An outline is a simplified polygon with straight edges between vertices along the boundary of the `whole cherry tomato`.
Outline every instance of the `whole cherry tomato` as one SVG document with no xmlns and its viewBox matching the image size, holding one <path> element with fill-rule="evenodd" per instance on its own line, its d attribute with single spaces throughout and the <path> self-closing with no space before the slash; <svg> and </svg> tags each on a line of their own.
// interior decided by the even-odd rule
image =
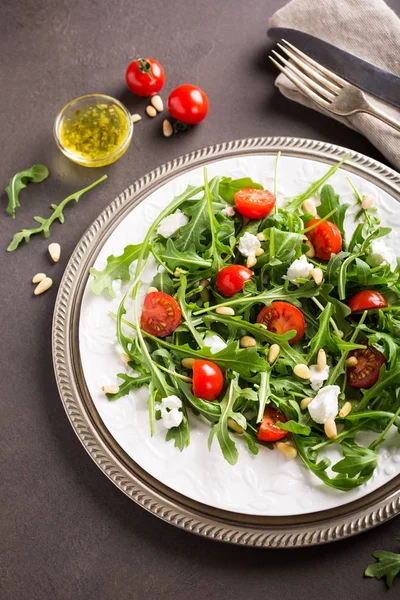
<svg viewBox="0 0 400 600">
<path fill-rule="evenodd" d="M 259 219 L 265 217 L 271 212 L 275 205 L 276 201 L 276 196 L 267 190 L 262 190 L 254 188 L 243 188 L 234 194 L 235 205 L 238 212 L 243 216 L 252 219 Z"/>
<path fill-rule="evenodd" d="M 358 361 L 356 365 L 347 368 L 347 382 L 349 386 L 357 388 L 370 388 L 377 382 L 382 365 L 386 363 L 385 356 L 378 350 L 371 346 L 368 346 L 364 349 L 360 349 L 354 350 L 349 353 L 349 357 L 355 357 Z M 360 342 L 366 345 L 367 345 L 367 342 Z"/>
<path fill-rule="evenodd" d="M 267 406 L 265 409 L 263 418 L 261 423 L 259 427 L 257 438 L 261 441 L 268 442 L 275 442 L 281 439 L 287 435 L 287 431 L 283 430 L 276 426 L 276 422 L 280 422 L 284 423 L 288 421 L 285 416 L 279 411 L 271 406 Z"/>
<path fill-rule="evenodd" d="M 214 363 L 206 360 L 196 359 L 193 365 L 193 394 L 197 397 L 209 401 L 215 400 L 221 392 L 224 381 L 223 375 L 219 367 Z"/>
<path fill-rule="evenodd" d="M 294 329 L 296 332 L 295 336 L 289 340 L 289 344 L 294 344 L 302 338 L 305 332 L 306 323 L 303 314 L 298 308 L 287 302 L 279 301 L 272 302 L 271 307 L 265 306 L 260 312 L 256 320 L 257 322 L 265 325 L 269 331 L 274 333 L 283 334 Z"/>
<path fill-rule="evenodd" d="M 354 312 L 371 309 L 376 309 L 386 307 L 387 303 L 384 297 L 378 292 L 371 290 L 365 290 L 360 292 L 359 292 L 349 300 L 348 305 L 352 312 Z"/>
<path fill-rule="evenodd" d="M 160 63 L 154 59 L 150 58 L 140 58 L 132 62 L 131 62 L 126 71 L 126 81 L 129 88 L 133 93 L 139 96 L 151 96 L 159 92 L 162 88 L 164 84 L 165 78 L 164 70 Z"/>
<path fill-rule="evenodd" d="M 314 228 L 305 234 L 312 244 L 315 250 L 315 255 L 322 260 L 329 260 L 332 253 L 336 254 L 339 253 L 342 247 L 342 237 L 340 232 L 336 225 L 329 221 L 323 221 L 319 224 L 320 219 L 313 219 L 307 224 L 307 228 L 316 224 L 317 224 Z"/>
<path fill-rule="evenodd" d="M 181 320 L 181 310 L 179 305 L 173 297 L 166 293 L 157 291 L 148 293 L 145 297 L 140 322 L 141 328 L 145 331 L 157 337 L 165 337 L 171 334 L 178 326 Z"/>
<path fill-rule="evenodd" d="M 216 286 L 221 293 L 226 296 L 232 296 L 242 290 L 246 281 L 247 281 L 252 277 L 253 273 L 251 270 L 244 266 L 240 265 L 229 265 L 220 270 L 216 278 Z"/>
<path fill-rule="evenodd" d="M 170 94 L 168 100 L 168 110 L 172 117 L 186 124 L 196 124 L 202 121 L 207 115 L 209 107 L 208 97 L 202 89 L 193 85 L 187 84 L 183 84 L 173 90 Z"/>
</svg>

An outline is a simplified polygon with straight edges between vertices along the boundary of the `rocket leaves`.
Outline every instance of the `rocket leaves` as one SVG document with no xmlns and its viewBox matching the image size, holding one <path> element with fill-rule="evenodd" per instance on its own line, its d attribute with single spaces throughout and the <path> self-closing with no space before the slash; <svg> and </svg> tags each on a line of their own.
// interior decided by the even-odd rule
<svg viewBox="0 0 400 600">
<path fill-rule="evenodd" d="M 96 295 L 101 295 L 105 290 L 111 298 L 115 298 L 115 292 L 112 285 L 114 280 L 120 280 L 124 284 L 129 282 L 130 278 L 129 268 L 132 262 L 136 260 L 142 245 L 138 244 L 136 245 L 130 245 L 126 246 L 123 253 L 119 256 L 110 255 L 107 259 L 106 267 L 101 271 L 93 267 L 88 271 L 93 278 L 93 280 L 90 285 L 91 291 Z"/>
<path fill-rule="evenodd" d="M 20 206 L 19 194 L 22 189 L 26 188 L 29 182 L 37 183 L 41 182 L 47 178 L 49 174 L 47 167 L 41 164 L 35 164 L 30 168 L 19 172 L 14 175 L 5 189 L 8 197 L 8 204 L 5 211 L 10 215 L 12 219 L 15 219 L 16 208 Z"/>
</svg>

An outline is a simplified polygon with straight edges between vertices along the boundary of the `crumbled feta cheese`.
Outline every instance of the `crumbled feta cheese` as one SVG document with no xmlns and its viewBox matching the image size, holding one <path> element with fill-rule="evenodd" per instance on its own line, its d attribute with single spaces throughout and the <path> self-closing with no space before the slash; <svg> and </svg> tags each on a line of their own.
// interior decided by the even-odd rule
<svg viewBox="0 0 400 600">
<path fill-rule="evenodd" d="M 178 427 L 181 423 L 183 418 L 183 414 L 180 408 L 182 408 L 182 402 L 176 395 L 172 395 L 162 399 L 160 409 L 163 424 L 166 429 L 169 429 L 173 427 Z"/>
<path fill-rule="evenodd" d="M 336 385 L 328 385 L 319 390 L 319 391 L 312 401 L 308 406 L 308 408 L 311 418 L 317 423 L 324 424 L 328 418 L 335 418 L 338 413 L 338 398 L 340 391 L 340 387 Z"/>
<path fill-rule="evenodd" d="M 157 233 L 165 238 L 169 238 L 170 237 L 177 232 L 180 228 L 188 223 L 188 217 L 178 210 L 177 212 L 166 217 L 163 220 L 160 224 L 157 230 Z"/>
<path fill-rule="evenodd" d="M 221 214 L 222 214 L 227 217 L 231 217 L 235 215 L 235 211 L 233 207 L 231 206 L 227 206 L 227 207 L 221 210 Z"/>
<path fill-rule="evenodd" d="M 395 252 L 390 248 L 386 245 L 384 241 L 380 239 L 376 239 L 371 242 L 370 249 L 370 253 L 368 259 L 368 263 L 373 267 L 381 265 L 389 265 L 393 272 L 397 265 L 397 260 Z"/>
<path fill-rule="evenodd" d="M 314 265 L 308 262 L 306 256 L 302 255 L 300 258 L 295 260 L 288 268 L 286 278 L 291 282 L 295 282 L 299 278 L 304 278 L 309 279 L 311 276 L 311 272 L 314 268 Z"/>
<path fill-rule="evenodd" d="M 317 365 L 310 365 L 309 370 L 310 368 L 310 382 L 311 386 L 314 391 L 318 391 L 322 386 L 324 381 L 328 379 L 329 373 L 329 367 L 327 364 L 324 369 L 320 370 Z"/>
<path fill-rule="evenodd" d="M 248 232 L 241 236 L 238 247 L 239 251 L 242 255 L 246 257 L 250 257 L 250 256 L 254 257 L 256 252 L 261 246 L 260 242 L 256 236 Z"/>
<path fill-rule="evenodd" d="M 227 345 L 220 336 L 219 336 L 215 334 L 207 334 L 204 338 L 203 342 L 205 346 L 210 348 L 211 354 L 215 354 L 215 353 L 219 352 L 227 347 Z"/>
</svg>

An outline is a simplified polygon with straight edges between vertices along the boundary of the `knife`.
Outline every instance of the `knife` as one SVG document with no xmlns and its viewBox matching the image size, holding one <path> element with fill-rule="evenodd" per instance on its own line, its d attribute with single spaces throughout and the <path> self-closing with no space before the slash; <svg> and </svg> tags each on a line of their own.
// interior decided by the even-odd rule
<svg viewBox="0 0 400 600">
<path fill-rule="evenodd" d="M 400 77 L 384 70 L 333 45 L 304 32 L 287 28 L 275 27 L 268 30 L 268 36 L 275 41 L 285 39 L 315 60 L 365 91 L 395 106 L 400 108 Z"/>
</svg>

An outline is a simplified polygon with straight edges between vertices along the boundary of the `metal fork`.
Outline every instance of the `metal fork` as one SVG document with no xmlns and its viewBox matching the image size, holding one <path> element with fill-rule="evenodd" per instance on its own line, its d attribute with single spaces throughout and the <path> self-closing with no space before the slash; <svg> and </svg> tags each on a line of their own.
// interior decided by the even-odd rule
<svg viewBox="0 0 400 600">
<path fill-rule="evenodd" d="M 286 55 L 288 59 L 273 50 L 272 52 L 280 62 L 270 56 L 271 61 L 308 97 L 326 110 L 341 116 L 347 116 L 360 112 L 364 112 L 374 116 L 400 132 L 400 123 L 370 103 L 361 89 L 343 79 L 305 54 L 287 41 L 282 40 L 283 44 L 277 45 Z"/>
</svg>

